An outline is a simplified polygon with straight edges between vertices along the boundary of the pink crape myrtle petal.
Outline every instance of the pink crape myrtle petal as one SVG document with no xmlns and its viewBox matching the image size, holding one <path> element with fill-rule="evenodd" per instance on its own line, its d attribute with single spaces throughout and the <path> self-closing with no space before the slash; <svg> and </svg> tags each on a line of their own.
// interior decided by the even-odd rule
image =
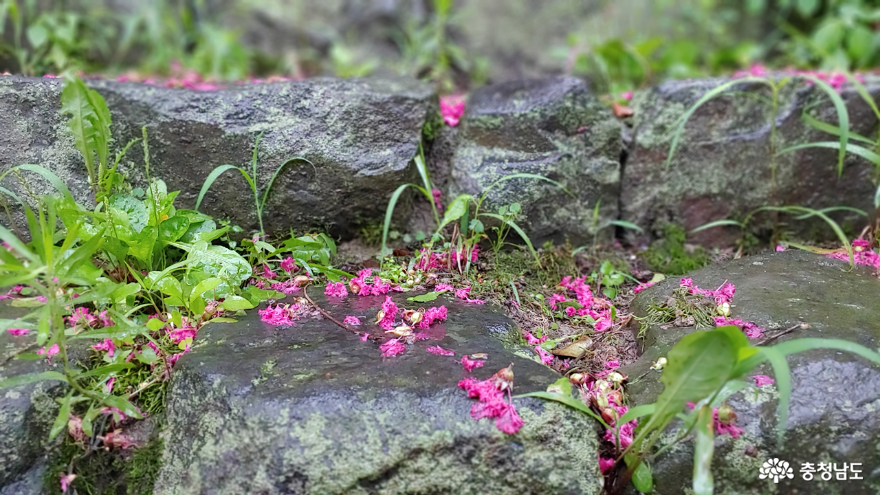
<svg viewBox="0 0 880 495">
<path fill-rule="evenodd" d="M 271 270 L 268 265 L 263 265 L 263 276 L 268 279 L 274 279 L 277 277 L 276 273 Z"/>
<path fill-rule="evenodd" d="M 619 360 L 615 359 L 616 360 L 610 360 L 605 363 L 605 367 L 609 369 L 616 369 L 620 367 Z"/>
<path fill-rule="evenodd" d="M 194 339 L 196 336 L 197 331 L 195 327 L 190 326 L 186 326 L 168 332 L 168 336 L 173 342 L 177 344 L 189 338 Z"/>
<path fill-rule="evenodd" d="M 359 340 L 363 342 L 366 342 L 368 339 L 369 338 L 369 334 L 367 333 L 363 333 L 360 338 Z"/>
<path fill-rule="evenodd" d="M 756 386 L 760 387 L 766 385 L 771 385 L 775 383 L 775 380 L 766 375 L 754 375 L 753 378 L 756 384 Z"/>
<path fill-rule="evenodd" d="M 548 337 L 549 336 L 545 335 L 539 339 L 539 338 L 534 337 L 530 332 L 526 332 L 526 340 L 528 345 L 532 346 L 540 344 L 546 341 Z"/>
<path fill-rule="evenodd" d="M 442 192 L 435 188 L 432 191 L 432 197 L 435 207 L 441 214 L 444 210 L 441 200 L 442 200 Z"/>
<path fill-rule="evenodd" d="M 107 394 L 111 394 L 114 385 L 116 380 L 116 377 L 112 377 L 107 381 L 106 386 Z"/>
<path fill-rule="evenodd" d="M 480 368 L 484 366 L 484 362 L 480 360 L 472 360 L 468 358 L 465 354 L 462 358 L 461 362 L 465 370 L 469 372 L 476 368 Z"/>
<path fill-rule="evenodd" d="M 258 310 L 258 314 L 260 315 L 263 322 L 273 325 L 282 326 L 289 326 L 294 325 L 294 321 L 290 318 L 290 312 L 288 308 L 279 304 L 274 307 L 270 306 L 262 310 Z"/>
<path fill-rule="evenodd" d="M 295 265 L 294 264 L 294 260 L 292 257 L 288 257 L 281 261 L 280 266 L 282 270 L 289 274 L 293 271 Z"/>
<path fill-rule="evenodd" d="M 343 323 L 356 326 L 362 324 L 360 320 L 360 319 L 355 316 L 346 316 L 343 321 Z"/>
<path fill-rule="evenodd" d="M 649 282 L 647 283 L 642 283 L 633 288 L 633 294 L 637 294 L 646 289 L 654 285 L 658 282 Z"/>
<path fill-rule="evenodd" d="M 97 316 L 103 327 L 108 327 L 115 326 L 115 324 L 108 314 L 108 309 L 100 312 Z"/>
<path fill-rule="evenodd" d="M 42 355 L 46 355 L 47 359 L 54 355 L 58 354 L 60 349 L 57 343 L 47 349 L 45 346 L 38 350 L 35 354 Z"/>
<path fill-rule="evenodd" d="M 558 293 L 554 293 L 548 300 L 551 309 L 556 310 L 558 302 L 564 302 L 568 299 L 563 295 Z"/>
<path fill-rule="evenodd" d="M 439 104 L 441 116 L 446 124 L 452 127 L 457 126 L 465 110 L 465 101 L 461 95 L 448 95 L 440 98 Z"/>
<path fill-rule="evenodd" d="M 553 355 L 545 350 L 539 345 L 534 347 L 534 349 L 539 356 L 542 363 L 546 365 L 552 364 L 554 357 Z"/>
<path fill-rule="evenodd" d="M 445 321 L 447 318 L 447 308 L 443 305 L 438 307 L 433 307 L 426 310 L 421 321 L 416 325 L 420 329 L 426 329 L 430 327 L 430 325 L 437 321 Z"/>
<path fill-rule="evenodd" d="M 98 344 L 91 346 L 94 349 L 107 351 L 107 355 L 110 357 L 113 357 L 115 350 L 115 346 L 112 340 L 113 339 L 109 339 L 109 338 Z"/>
<path fill-rule="evenodd" d="M 28 329 L 14 328 L 10 328 L 6 330 L 9 334 L 17 336 L 22 336 L 26 335 L 31 331 Z"/>
<path fill-rule="evenodd" d="M 600 455 L 598 458 L 598 461 L 601 474 L 607 474 L 612 467 L 614 466 L 615 462 L 615 458 L 605 458 Z"/>
<path fill-rule="evenodd" d="M 495 423 L 497 428 L 501 431 L 507 434 L 513 434 L 519 431 L 519 430 L 524 424 L 523 420 L 517 414 L 514 406 L 511 403 L 508 408 L 503 412 L 501 416 L 497 418 Z"/>
<path fill-rule="evenodd" d="M 425 349 L 430 353 L 442 356 L 454 356 L 455 352 L 451 350 L 444 349 L 439 346 L 432 346 Z"/>
<path fill-rule="evenodd" d="M 386 299 L 381 308 L 383 315 L 379 322 L 379 326 L 386 330 L 393 330 L 395 318 L 399 310 L 396 304 L 392 300 L 390 296 L 386 296 Z"/>
<path fill-rule="evenodd" d="M 434 290 L 436 292 L 443 292 L 454 291 L 454 290 L 453 286 L 448 284 L 443 283 L 439 283 L 435 285 Z"/>
<path fill-rule="evenodd" d="M 66 492 L 77 476 L 76 474 L 60 474 L 60 484 L 62 493 Z"/>
<path fill-rule="evenodd" d="M 331 282 L 328 282 L 325 288 L 325 295 L 339 298 L 347 296 L 348 292 L 344 283 L 340 282 L 335 283 Z"/>
<path fill-rule="evenodd" d="M 381 355 L 383 357 L 392 357 L 402 353 L 407 349 L 402 343 L 395 339 L 393 339 L 386 342 L 379 347 L 382 352 Z"/>
</svg>

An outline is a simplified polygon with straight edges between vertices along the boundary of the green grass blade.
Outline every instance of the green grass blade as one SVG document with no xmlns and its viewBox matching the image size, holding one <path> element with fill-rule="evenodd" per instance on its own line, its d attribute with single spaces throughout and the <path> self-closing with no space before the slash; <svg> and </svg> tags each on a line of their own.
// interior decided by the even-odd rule
<svg viewBox="0 0 880 495">
<path fill-rule="evenodd" d="M 384 259 L 387 249 L 387 238 L 394 209 L 402 193 L 409 187 L 419 187 L 414 184 L 403 184 L 394 191 L 390 199 L 387 207 L 383 225 L 383 229 L 381 251 L 381 255 Z"/>
<path fill-rule="evenodd" d="M 7 379 L 0 380 L 0 389 L 18 386 L 20 385 L 32 383 L 45 380 L 49 380 L 66 381 L 66 377 L 61 373 L 54 371 L 45 371 L 45 372 L 15 376 Z"/>
<path fill-rule="evenodd" d="M 849 80 L 854 86 L 859 94 L 862 98 L 871 108 L 875 114 L 875 117 L 880 121 L 880 110 L 877 105 L 873 98 L 862 83 L 851 73 L 846 73 L 846 75 Z"/>
<path fill-rule="evenodd" d="M 867 160 L 876 166 L 880 166 L 880 155 L 859 145 L 849 143 L 843 152 L 849 152 Z M 780 154 L 807 148 L 817 148 L 841 149 L 839 142 L 813 142 L 789 147 L 782 150 L 778 153 Z"/>
<path fill-rule="evenodd" d="M 242 168 L 229 164 L 219 166 L 212 170 L 212 171 L 206 179 L 199 193 L 194 210 L 198 211 L 199 208 L 204 196 L 218 177 L 228 170 L 237 170 L 242 173 L 242 174 L 253 189 L 253 182 L 245 171 Z"/>
<path fill-rule="evenodd" d="M 835 206 L 821 209 L 814 212 L 806 213 L 802 215 L 795 217 L 795 220 L 802 220 L 810 218 L 817 215 L 815 213 L 829 213 L 837 211 L 846 211 L 858 214 L 862 216 L 867 217 L 867 213 L 863 210 L 856 208 L 844 206 Z"/>
<path fill-rule="evenodd" d="M 28 248 L 10 231 L 4 227 L 0 225 L 0 240 L 7 242 L 16 252 L 26 257 L 33 262 L 39 262 L 39 257 Z"/>
<path fill-rule="evenodd" d="M 839 127 L 819 120 L 804 112 L 802 117 L 805 123 L 823 132 L 840 137 L 840 131 Z M 851 140 L 860 141 L 870 145 L 874 145 L 874 141 L 870 140 L 870 139 L 850 131 L 849 136 Z"/>
<path fill-rule="evenodd" d="M 801 76 L 812 82 L 829 96 L 835 108 L 838 117 L 839 139 L 838 173 L 842 174 L 845 155 L 849 139 L 849 118 L 848 111 L 844 102 L 838 92 L 827 83 L 816 77 L 812 76 Z"/>
<path fill-rule="evenodd" d="M 790 370 L 784 354 L 775 347 L 768 347 L 766 348 L 760 348 L 759 352 L 763 353 L 772 366 L 774 371 L 774 375 L 778 392 L 778 400 L 777 415 L 778 419 L 777 428 L 777 434 L 780 441 L 784 435 L 788 420 L 789 406 L 791 391 L 791 383 Z"/>
<path fill-rule="evenodd" d="M 806 212 L 812 216 L 818 216 L 830 226 L 847 251 L 851 267 L 855 267 L 854 255 L 852 247 L 846 235 L 837 223 L 821 211 L 799 206 L 785 206 L 781 207 L 766 206 L 756 209 L 756 211 L 779 211 L 788 213 L 792 213 L 798 211 Z"/>
<path fill-rule="evenodd" d="M 274 172 L 264 192 L 261 201 L 260 206 L 261 212 L 264 207 L 273 185 L 276 179 L 284 167 L 289 164 L 298 161 L 303 161 L 311 165 L 317 175 L 317 170 L 315 166 L 312 162 L 307 159 L 300 157 L 295 157 L 286 161 L 279 166 Z"/>
<path fill-rule="evenodd" d="M 574 196 L 574 194 L 572 193 L 561 184 L 556 181 L 540 175 L 527 173 L 517 173 L 502 177 L 491 184 L 482 194 L 480 201 L 482 203 L 483 199 L 488 195 L 489 191 L 499 184 L 504 181 L 520 178 L 540 180 L 548 182 L 556 186 L 561 189 L 570 196 Z"/>
<path fill-rule="evenodd" d="M 535 259 L 538 266 L 541 266 L 540 260 L 535 249 L 534 248 L 530 239 L 524 231 L 513 221 L 496 214 L 488 213 L 482 213 L 481 216 L 487 216 L 498 220 L 506 224 L 518 234 L 525 242 L 529 250 Z"/>
<path fill-rule="evenodd" d="M 53 172 L 45 167 L 39 165 L 25 164 L 14 167 L 0 175 L 0 180 L 10 173 L 16 170 L 22 170 L 37 173 L 45 179 L 62 195 L 65 200 L 75 203 L 72 194 L 62 180 Z"/>
<path fill-rule="evenodd" d="M 646 416 L 653 414 L 656 408 L 656 404 L 645 404 L 630 408 L 618 421 L 619 424 L 624 424 L 630 421 Z"/>
<path fill-rule="evenodd" d="M 788 341 L 777 344 L 772 347 L 785 356 L 816 349 L 828 349 L 848 352 L 857 355 L 874 363 L 880 365 L 880 353 L 870 349 L 857 343 L 839 339 L 817 338 L 802 338 Z"/>
<path fill-rule="evenodd" d="M 683 114 L 673 125 L 669 132 L 672 133 L 673 137 L 670 147 L 665 166 L 669 167 L 682 135 L 685 126 L 690 117 L 704 104 L 723 93 L 735 85 L 747 83 L 759 83 L 771 86 L 771 81 L 762 78 L 752 77 L 746 77 L 727 82 L 716 87 L 706 93 Z"/>
<path fill-rule="evenodd" d="M 714 221 L 703 225 L 691 230 L 690 233 L 694 233 L 716 227 L 723 226 L 735 226 L 740 228 L 744 228 L 743 223 L 732 220 L 726 219 Z"/>
<path fill-rule="evenodd" d="M 642 233 L 644 232 L 642 228 L 635 224 L 631 222 L 622 220 L 613 220 L 609 222 L 609 225 L 612 225 L 627 229 L 636 231 Z"/>
</svg>

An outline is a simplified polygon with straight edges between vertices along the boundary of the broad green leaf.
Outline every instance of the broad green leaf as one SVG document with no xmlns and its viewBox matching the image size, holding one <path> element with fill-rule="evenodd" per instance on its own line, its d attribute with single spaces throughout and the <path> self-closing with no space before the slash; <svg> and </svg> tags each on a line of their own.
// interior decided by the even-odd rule
<svg viewBox="0 0 880 495">
<path fill-rule="evenodd" d="M 169 296 L 182 300 L 183 298 L 183 290 L 180 281 L 172 276 L 164 276 L 155 283 L 154 288 Z M 151 276 L 157 272 L 152 272 L 148 275 Z"/>
<path fill-rule="evenodd" d="M 146 325 L 149 330 L 153 331 L 157 331 L 162 328 L 167 324 L 161 320 L 157 318 L 152 318 L 147 321 Z"/>
<path fill-rule="evenodd" d="M 428 292 L 428 293 L 420 295 L 407 298 L 408 301 L 417 302 L 428 302 L 436 300 L 437 298 L 443 292 Z"/>
<path fill-rule="evenodd" d="M 128 283 L 130 284 L 121 285 L 115 290 L 112 292 L 111 296 L 114 302 L 119 302 L 125 300 L 129 296 L 136 294 L 141 291 L 141 285 L 137 283 Z"/>
<path fill-rule="evenodd" d="M 470 201 L 473 199 L 471 195 L 466 194 L 462 194 L 453 199 L 453 200 L 447 207 L 440 225 L 437 230 L 440 230 L 447 225 L 463 217 L 468 211 Z"/>
<path fill-rule="evenodd" d="M 60 405 L 59 411 L 55 419 L 51 428 L 49 438 L 52 439 L 56 437 L 60 432 L 66 429 L 70 415 L 71 405 L 71 395 L 70 393 L 59 401 Z"/>
<path fill-rule="evenodd" d="M 205 312 L 206 307 L 206 303 L 203 297 L 196 297 L 191 299 L 188 307 L 189 311 L 195 315 L 199 315 Z"/>
<path fill-rule="evenodd" d="M 229 296 L 222 302 L 221 307 L 225 310 L 234 311 L 247 309 L 251 309 L 255 306 L 251 302 L 243 297 L 239 296 Z"/>
<path fill-rule="evenodd" d="M 167 242 L 175 242 L 186 233 L 189 227 L 189 220 L 186 216 L 176 215 L 161 222 L 158 229 L 159 235 L 159 240 Z"/>
<path fill-rule="evenodd" d="M 222 283 L 221 279 L 215 277 L 211 277 L 201 281 L 195 286 L 190 294 L 190 302 L 201 296 L 206 292 L 210 291 Z"/>
<path fill-rule="evenodd" d="M 148 346 L 141 347 L 141 352 L 136 354 L 136 359 L 142 363 L 147 364 L 151 364 L 155 362 L 158 358 L 154 350 Z"/>
<path fill-rule="evenodd" d="M 711 395 L 723 386 L 731 376 L 737 362 L 737 355 L 732 341 L 725 331 L 710 330 L 695 332 L 684 337 L 667 354 L 667 363 L 660 378 L 665 387 L 655 403 L 656 409 L 647 422 L 640 423 L 637 432 L 636 443 L 655 428 L 663 428 L 678 413 L 684 408 L 687 402 L 697 402 Z"/>
<path fill-rule="evenodd" d="M 148 207 L 141 201 L 131 196 L 125 195 L 112 195 L 109 200 L 110 206 L 126 213 L 131 229 L 139 234 L 147 224 L 149 219 Z"/>
<path fill-rule="evenodd" d="M 187 283 L 197 283 L 193 277 L 194 272 L 202 272 L 210 276 L 215 276 L 225 281 L 214 289 L 218 298 L 234 295 L 234 291 L 252 275 L 252 269 L 249 263 L 236 252 L 222 246 L 210 245 L 203 241 L 193 244 L 187 257 Z"/>
<path fill-rule="evenodd" d="M 643 460 L 639 462 L 638 458 L 635 454 L 629 453 L 624 456 L 624 460 L 628 467 L 632 468 L 632 465 L 637 463 L 631 479 L 634 487 L 642 493 L 648 494 L 653 490 L 653 482 L 652 473 L 649 465 Z"/>
<path fill-rule="evenodd" d="M 619 424 L 624 424 L 636 419 L 653 414 L 656 408 L 655 404 L 645 404 L 630 408 L 628 410 L 618 421 Z"/>
<path fill-rule="evenodd" d="M 547 387 L 547 392 L 560 394 L 566 396 L 572 396 L 572 386 L 570 381 L 568 377 L 561 377 L 552 384 Z"/>
<path fill-rule="evenodd" d="M 103 399 L 103 403 L 111 407 L 115 407 L 122 411 L 126 416 L 138 419 L 142 419 L 142 416 L 138 409 L 127 400 L 119 396 L 109 395 Z"/>
<path fill-rule="evenodd" d="M 694 495 L 713 495 L 714 483 L 711 468 L 711 464 L 714 452 L 714 421 L 712 408 L 705 404 L 697 413 L 695 433 L 695 444 L 694 463 L 693 486 Z"/>
</svg>

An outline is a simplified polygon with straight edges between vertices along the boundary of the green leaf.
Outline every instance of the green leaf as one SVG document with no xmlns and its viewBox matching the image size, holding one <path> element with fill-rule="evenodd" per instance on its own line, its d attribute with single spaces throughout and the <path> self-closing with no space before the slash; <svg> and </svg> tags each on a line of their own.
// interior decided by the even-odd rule
<svg viewBox="0 0 880 495">
<path fill-rule="evenodd" d="M 832 17 L 813 32 L 812 40 L 819 50 L 827 54 L 834 52 L 839 47 L 843 44 L 844 38 L 846 34 L 846 29 L 842 22 Z M 805 0 L 798 0 L 799 2 Z"/>
<path fill-rule="evenodd" d="M 453 199 L 453 200 L 447 207 L 440 225 L 436 231 L 439 231 L 448 224 L 462 218 L 467 213 L 472 196 L 467 194 L 462 194 Z"/>
<path fill-rule="evenodd" d="M 215 288 L 222 283 L 221 279 L 215 277 L 211 277 L 201 281 L 193 288 L 189 298 L 191 302 L 202 295 L 202 294 Z"/>
<path fill-rule="evenodd" d="M 121 285 L 112 292 L 111 297 L 114 303 L 120 302 L 124 300 L 129 296 L 136 294 L 141 291 L 141 285 L 133 282 L 125 285 Z"/>
<path fill-rule="evenodd" d="M 649 465 L 643 460 L 639 461 L 638 457 L 634 453 L 629 453 L 624 456 L 624 460 L 628 467 L 632 468 L 632 464 L 637 464 L 631 478 L 633 485 L 639 492 L 647 494 L 651 492 L 653 488 L 653 484 L 652 473 Z"/>
<path fill-rule="evenodd" d="M 561 377 L 552 384 L 547 387 L 547 392 L 560 394 L 566 396 L 572 396 L 572 388 L 571 383 L 568 377 Z"/>
<path fill-rule="evenodd" d="M 142 363 L 147 364 L 151 364 L 155 362 L 158 358 L 154 350 L 148 346 L 143 346 L 140 353 L 135 354 L 136 359 Z"/>
<path fill-rule="evenodd" d="M 620 220 L 612 220 L 608 224 L 631 230 L 634 230 L 638 232 L 643 232 L 643 229 L 637 225 L 631 222 Z"/>
<path fill-rule="evenodd" d="M 161 320 L 157 318 L 152 318 L 147 321 L 146 325 L 149 330 L 153 331 L 157 331 L 162 328 L 167 324 Z"/>
<path fill-rule="evenodd" d="M 176 215 L 161 222 L 158 229 L 159 235 L 159 240 L 167 242 L 175 242 L 186 233 L 189 227 L 189 220 L 187 217 L 180 215 Z"/>
<path fill-rule="evenodd" d="M 61 373 L 54 371 L 46 371 L 44 372 L 31 374 L 21 375 L 0 380 L 0 389 L 13 387 L 45 380 L 67 381 L 67 378 Z"/>
<path fill-rule="evenodd" d="M 797 10 L 802 17 L 809 18 L 813 16 L 816 11 L 817 11 L 821 4 L 821 0 L 796 0 L 796 6 Z"/>
<path fill-rule="evenodd" d="M 609 427 L 605 421 L 591 409 L 581 401 L 571 396 L 566 396 L 562 394 L 538 391 L 514 396 L 515 398 L 528 397 L 535 397 L 562 403 L 594 418 L 607 428 Z"/>
<path fill-rule="evenodd" d="M 210 245 L 203 241 L 193 244 L 187 257 L 188 268 L 187 273 L 187 283 L 197 283 L 193 277 L 194 272 L 202 272 L 210 276 L 215 276 L 225 281 L 214 289 L 218 298 L 234 295 L 234 291 L 252 275 L 252 269 L 249 263 L 236 252 L 222 246 Z"/>
<path fill-rule="evenodd" d="M 51 428 L 49 438 L 52 439 L 56 437 L 60 432 L 66 429 L 70 415 L 71 403 L 71 394 L 69 394 L 59 401 L 61 405 L 58 413 Z"/>
<path fill-rule="evenodd" d="M 636 419 L 653 414 L 656 408 L 655 404 L 644 404 L 634 407 L 630 408 L 618 421 L 619 424 L 624 424 Z"/>
<path fill-rule="evenodd" d="M 139 234 L 147 224 L 149 219 L 149 214 L 147 206 L 142 202 L 131 196 L 125 195 L 112 195 L 109 200 L 110 206 L 126 213 L 131 229 Z"/>
<path fill-rule="evenodd" d="M 239 296 L 228 296 L 221 305 L 222 309 L 232 311 L 251 309 L 256 306 L 248 300 L 243 297 Z"/>
<path fill-rule="evenodd" d="M 253 181 L 244 169 L 231 165 L 227 164 L 225 165 L 220 165 L 213 170 L 205 180 L 197 198 L 196 204 L 194 208 L 197 212 L 205 195 L 217 178 L 225 172 L 231 170 L 238 170 L 244 177 L 253 191 L 254 185 Z"/>
<path fill-rule="evenodd" d="M 714 421 L 712 408 L 708 405 L 704 405 L 696 412 L 697 416 L 695 432 L 695 445 L 694 462 L 693 487 L 694 495 L 712 495 L 714 490 L 714 482 L 711 470 L 711 464 L 714 453 Z"/>
<path fill-rule="evenodd" d="M 104 404 L 111 407 L 115 407 L 122 411 L 126 416 L 138 419 L 142 419 L 142 416 L 136 407 L 124 398 L 118 396 L 110 395 L 103 399 Z"/>
<path fill-rule="evenodd" d="M 420 295 L 406 298 L 408 301 L 417 302 L 428 302 L 436 300 L 439 295 L 444 292 L 428 292 L 428 293 Z"/>
<path fill-rule="evenodd" d="M 76 375 L 77 378 L 81 378 L 106 375 L 127 369 L 135 368 L 135 365 L 131 363 L 120 363 L 118 364 L 113 364 L 92 369 Z"/>
<path fill-rule="evenodd" d="M 646 423 L 640 424 L 637 433 L 636 444 L 648 432 L 665 427 L 671 419 L 685 407 L 686 402 L 697 402 L 711 395 L 722 387 L 731 376 L 737 362 L 736 343 L 732 341 L 726 332 L 717 330 L 697 331 L 684 337 L 668 352 L 667 363 L 660 378 L 666 387 L 657 399 L 655 412 Z"/>
<path fill-rule="evenodd" d="M 201 297 L 197 297 L 190 300 L 188 308 L 191 313 L 195 315 L 199 315 L 205 312 L 206 304 L 205 299 Z"/>
</svg>

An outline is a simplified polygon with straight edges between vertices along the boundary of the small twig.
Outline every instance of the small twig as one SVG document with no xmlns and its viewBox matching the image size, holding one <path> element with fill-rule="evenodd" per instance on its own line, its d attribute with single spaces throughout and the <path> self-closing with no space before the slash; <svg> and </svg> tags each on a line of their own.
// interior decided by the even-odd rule
<svg viewBox="0 0 880 495">
<path fill-rule="evenodd" d="M 306 291 L 307 287 L 303 286 L 303 294 L 310 304 L 326 318 L 342 328 L 356 335 L 360 336 L 367 335 L 368 340 L 377 341 L 381 340 L 381 337 L 374 336 L 366 332 L 360 332 L 353 329 L 336 319 L 316 304 L 309 296 Z"/>
<path fill-rule="evenodd" d="M 799 328 L 807 328 L 808 325 L 804 323 L 799 323 L 787 329 L 781 331 L 771 336 L 765 338 L 755 344 L 757 346 L 765 345 L 765 344 L 791 332 Z"/>
</svg>

